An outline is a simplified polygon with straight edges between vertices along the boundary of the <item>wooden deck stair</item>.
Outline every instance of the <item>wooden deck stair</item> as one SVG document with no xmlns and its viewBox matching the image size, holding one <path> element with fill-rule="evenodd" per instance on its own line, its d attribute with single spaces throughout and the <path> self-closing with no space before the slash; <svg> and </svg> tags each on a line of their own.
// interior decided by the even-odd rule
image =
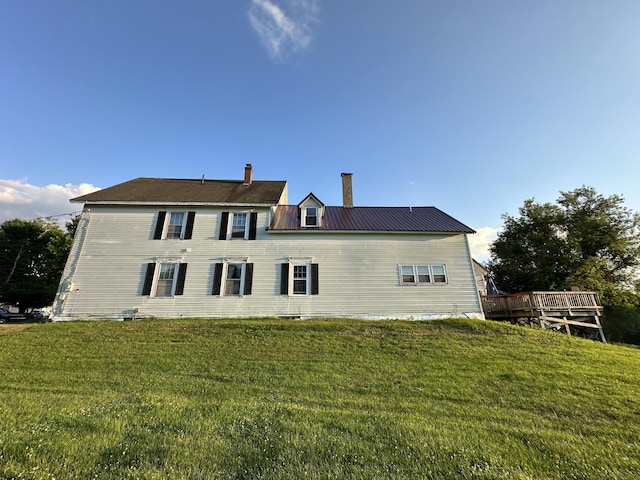
<svg viewBox="0 0 640 480">
<path fill-rule="evenodd" d="M 530 324 L 536 324 L 545 329 L 558 329 L 564 327 L 565 332 L 570 335 L 572 326 L 577 330 L 591 330 L 596 333 L 602 342 L 606 342 L 600 320 L 604 310 L 597 293 L 584 291 L 571 291 L 569 292 L 528 292 L 505 295 L 485 295 L 481 297 L 485 318 L 512 322 L 524 319 Z"/>
</svg>

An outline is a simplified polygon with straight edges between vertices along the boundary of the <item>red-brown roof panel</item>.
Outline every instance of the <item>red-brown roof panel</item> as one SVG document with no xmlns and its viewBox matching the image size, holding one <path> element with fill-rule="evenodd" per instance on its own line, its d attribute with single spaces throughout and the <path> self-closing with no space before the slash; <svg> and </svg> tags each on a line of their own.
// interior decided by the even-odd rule
<svg viewBox="0 0 640 480">
<path fill-rule="evenodd" d="M 474 233 L 474 230 L 458 221 L 435 207 L 354 207 L 350 208 L 331 206 L 325 207 L 321 227 L 300 227 L 299 210 L 296 205 L 283 205 L 277 207 L 269 230 L 276 231 L 311 230 L 330 231 L 386 231 L 423 232 Z"/>
</svg>

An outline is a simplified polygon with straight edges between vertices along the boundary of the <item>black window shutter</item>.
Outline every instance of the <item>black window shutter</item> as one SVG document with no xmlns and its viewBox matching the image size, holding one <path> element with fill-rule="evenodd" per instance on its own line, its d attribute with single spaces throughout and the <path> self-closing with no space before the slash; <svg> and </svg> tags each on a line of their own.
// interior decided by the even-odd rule
<svg viewBox="0 0 640 480">
<path fill-rule="evenodd" d="M 245 265 L 245 270 L 244 291 L 244 295 L 250 295 L 252 290 L 253 265 L 253 263 L 248 263 L 246 264 Z"/>
<path fill-rule="evenodd" d="M 222 212 L 220 229 L 219 236 L 219 240 L 226 240 L 227 238 L 228 221 L 229 217 L 229 212 Z"/>
<path fill-rule="evenodd" d="M 154 239 L 161 239 L 165 221 L 166 215 L 166 211 L 161 211 L 158 213 L 158 217 L 154 234 Z"/>
<path fill-rule="evenodd" d="M 142 295 L 150 295 L 152 286 L 156 263 L 148 263 L 147 266 L 145 278 L 142 291 Z"/>
<path fill-rule="evenodd" d="M 187 221 L 185 230 L 184 239 L 191 239 L 193 230 L 195 215 L 196 211 L 189 211 L 187 217 Z"/>
<path fill-rule="evenodd" d="M 257 219 L 257 212 L 251 212 L 250 217 L 249 231 L 249 235 L 248 239 L 250 240 L 254 240 L 256 239 Z"/>
<path fill-rule="evenodd" d="M 289 264 L 287 263 L 282 263 L 281 266 L 281 273 L 280 292 L 283 296 L 288 294 L 289 272 Z"/>
<path fill-rule="evenodd" d="M 311 266 L 311 294 L 314 295 L 318 295 L 319 291 L 318 284 L 318 264 L 316 263 L 312 263 Z"/>
<path fill-rule="evenodd" d="M 187 263 L 180 263 L 179 266 L 178 274 L 175 292 L 175 295 L 183 295 L 184 289 L 185 279 L 186 277 Z"/>
<path fill-rule="evenodd" d="M 212 295 L 220 295 L 221 289 L 221 285 L 223 265 L 222 263 L 216 263 L 215 265 L 213 283 Z"/>
</svg>

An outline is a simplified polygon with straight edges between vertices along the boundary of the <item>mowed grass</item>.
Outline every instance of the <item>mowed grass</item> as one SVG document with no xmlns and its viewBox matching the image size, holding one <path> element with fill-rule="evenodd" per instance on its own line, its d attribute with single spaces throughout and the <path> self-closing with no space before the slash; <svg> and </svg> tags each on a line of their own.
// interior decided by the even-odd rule
<svg viewBox="0 0 640 480">
<path fill-rule="evenodd" d="M 482 321 L 450 320 L 428 322 L 319 320 L 180 320 L 120 322 L 81 322 L 33 325 L 25 330 L 0 324 L 0 478 L 55 479 L 121 479 L 388 478 L 630 479 L 640 477 L 640 350 L 568 337 L 561 334 Z"/>
</svg>

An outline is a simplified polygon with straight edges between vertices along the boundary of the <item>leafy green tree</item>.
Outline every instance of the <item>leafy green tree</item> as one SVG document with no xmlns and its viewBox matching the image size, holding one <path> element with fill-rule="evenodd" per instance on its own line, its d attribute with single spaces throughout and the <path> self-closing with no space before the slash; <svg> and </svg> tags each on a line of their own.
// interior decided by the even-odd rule
<svg viewBox="0 0 640 480">
<path fill-rule="evenodd" d="M 0 227 L 0 302 L 18 305 L 21 311 L 48 305 L 52 303 L 71 246 L 72 236 L 64 232 L 56 225 L 40 219 L 30 220 L 13 219 L 4 222 Z"/>
<path fill-rule="evenodd" d="M 551 290 L 567 289 L 574 287 L 597 290 L 611 303 L 626 302 L 629 292 L 634 292 L 640 258 L 640 215 L 623 206 L 622 196 L 614 195 L 606 197 L 599 194 L 593 188 L 584 186 L 570 192 L 562 192 L 556 204 L 538 204 L 532 199 L 526 200 L 517 217 L 503 215 L 504 227 L 491 247 L 491 258 L 489 265 L 499 288 L 508 291 Z"/>
<path fill-rule="evenodd" d="M 571 268 L 568 260 L 569 246 L 566 241 L 563 226 L 563 212 L 558 206 L 547 203 L 540 205 L 531 199 L 526 201 L 519 211 L 520 217 L 503 215 L 504 226 L 491 247 L 491 259 L 489 267 L 499 288 L 507 291 L 516 292 L 538 290 L 553 290 L 562 288 Z"/>
<path fill-rule="evenodd" d="M 640 331 L 640 303 L 638 277 L 638 268 L 640 264 L 640 215 L 624 206 L 624 198 L 618 195 L 605 196 L 598 194 L 594 188 L 584 186 L 569 192 L 561 192 L 556 204 L 538 204 L 532 199 L 526 200 L 520 209 L 518 217 L 503 215 L 504 227 L 491 247 L 491 258 L 488 266 L 498 287 L 502 290 L 512 292 L 539 290 L 567 290 L 573 287 L 595 291 L 600 294 L 611 329 L 635 335 Z M 625 322 L 624 326 L 616 323 Z"/>
</svg>

